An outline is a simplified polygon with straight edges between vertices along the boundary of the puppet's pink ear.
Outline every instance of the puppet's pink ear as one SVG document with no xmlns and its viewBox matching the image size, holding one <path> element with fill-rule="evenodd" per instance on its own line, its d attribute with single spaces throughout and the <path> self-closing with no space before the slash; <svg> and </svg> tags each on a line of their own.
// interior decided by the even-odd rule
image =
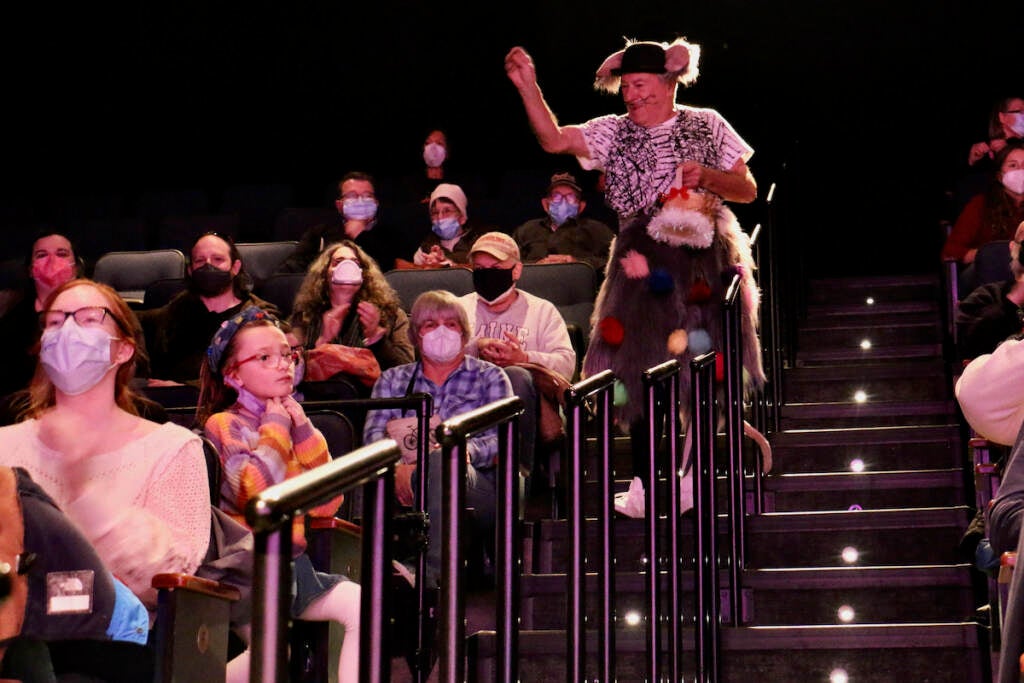
<svg viewBox="0 0 1024 683">
<path fill-rule="evenodd" d="M 677 44 L 666 49 L 665 65 L 667 73 L 674 73 L 684 70 L 689 65 L 690 59 L 689 51 L 685 45 Z"/>
<path fill-rule="evenodd" d="M 624 51 L 624 49 L 614 53 L 607 57 L 599 68 L 596 73 L 596 77 L 601 78 L 609 77 L 615 75 L 612 70 L 617 70 L 621 67 Z"/>
</svg>

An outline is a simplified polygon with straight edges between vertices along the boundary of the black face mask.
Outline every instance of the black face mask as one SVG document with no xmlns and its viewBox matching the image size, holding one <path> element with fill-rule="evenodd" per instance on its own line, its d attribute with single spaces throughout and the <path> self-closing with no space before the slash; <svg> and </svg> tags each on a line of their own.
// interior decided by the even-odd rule
<svg viewBox="0 0 1024 683">
<path fill-rule="evenodd" d="M 222 294 L 231 287 L 233 276 L 230 270 L 222 270 L 210 264 L 205 265 L 192 271 L 190 277 L 193 289 L 201 296 L 212 297 Z"/>
<path fill-rule="evenodd" d="M 492 303 L 513 286 L 513 268 L 474 268 L 473 273 L 474 291 L 487 303 Z"/>
</svg>

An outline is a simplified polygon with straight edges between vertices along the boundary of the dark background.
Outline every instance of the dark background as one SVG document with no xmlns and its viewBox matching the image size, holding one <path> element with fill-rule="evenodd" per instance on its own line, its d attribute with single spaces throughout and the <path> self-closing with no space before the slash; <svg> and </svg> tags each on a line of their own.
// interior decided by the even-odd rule
<svg viewBox="0 0 1024 683">
<path fill-rule="evenodd" d="M 774 181 L 785 218 L 775 227 L 793 249 L 807 257 L 811 270 L 863 273 L 937 269 L 944 192 L 964 167 L 969 144 L 982 138 L 993 99 L 1023 90 L 1019 0 L 972 2 L 945 0 L 741 2 L 734 0 L 701 3 L 585 1 L 449 4 L 422 2 L 186 2 L 42 4 L 5 10 L 2 73 L 7 179 L 2 199 L 5 217 L 17 215 L 19 206 L 74 192 L 203 186 L 212 193 L 232 183 L 281 182 L 294 186 L 297 204 L 321 205 L 338 176 L 356 167 L 386 177 L 419 168 L 422 139 L 432 126 L 448 130 L 453 161 L 493 178 L 508 170 L 540 167 L 579 170 L 574 159 L 545 156 L 530 133 L 517 94 L 503 73 L 503 57 L 512 45 L 522 44 L 534 57 L 545 96 L 563 124 L 623 110 L 621 100 L 592 90 L 593 71 L 609 53 L 623 47 L 623 37 L 668 41 L 681 34 L 702 45 L 701 76 L 693 87 L 680 90 L 680 102 L 717 108 L 756 150 L 750 164 L 760 187 L 760 202 L 737 210 L 747 226 L 763 217 L 763 198 Z"/>
</svg>

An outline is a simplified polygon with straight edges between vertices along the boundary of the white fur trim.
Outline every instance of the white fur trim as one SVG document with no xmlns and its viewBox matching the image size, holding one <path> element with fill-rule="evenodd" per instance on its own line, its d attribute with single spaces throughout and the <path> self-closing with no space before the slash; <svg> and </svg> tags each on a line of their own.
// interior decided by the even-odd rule
<svg viewBox="0 0 1024 683">
<path fill-rule="evenodd" d="M 694 248 L 703 249 L 710 247 L 715 233 L 715 227 L 710 217 L 696 210 L 676 208 L 665 208 L 651 219 L 647 227 L 648 234 L 655 240 L 674 246 L 686 246 Z"/>
</svg>

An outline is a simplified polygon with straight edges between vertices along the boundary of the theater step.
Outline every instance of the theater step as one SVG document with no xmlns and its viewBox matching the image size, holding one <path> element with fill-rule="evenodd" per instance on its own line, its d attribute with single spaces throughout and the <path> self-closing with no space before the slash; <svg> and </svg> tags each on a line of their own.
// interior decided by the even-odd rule
<svg viewBox="0 0 1024 683">
<path fill-rule="evenodd" d="M 931 469 L 964 466 L 959 425 L 905 425 L 835 429 L 807 429 L 778 432 L 771 436 L 774 463 L 773 472 L 778 474 L 850 471 L 855 466 L 863 471 L 884 471 L 914 469 Z"/>
<path fill-rule="evenodd" d="M 855 365 L 835 365 L 807 366 L 785 369 L 783 376 L 783 389 L 788 401 L 797 403 L 854 401 L 858 395 L 863 395 L 867 401 L 880 399 L 904 401 L 932 399 L 945 394 L 951 381 L 947 376 L 942 359 L 922 358 L 899 364 L 874 362 Z"/>
<path fill-rule="evenodd" d="M 874 565 L 948 564 L 955 555 L 957 545 L 970 519 L 971 511 L 965 506 L 886 510 L 768 513 L 746 519 L 747 548 L 747 567 L 756 568 L 844 566 L 843 553 L 851 547 L 859 553 L 860 563 Z M 530 538 L 534 562 L 528 570 L 538 573 L 564 572 L 569 549 L 568 526 L 565 520 L 544 520 L 526 523 L 524 534 Z M 644 521 L 617 516 L 614 522 L 614 555 L 620 571 L 639 571 L 644 568 Z M 683 517 L 682 529 L 684 562 L 692 565 L 693 522 L 691 514 Z M 593 556 L 597 549 L 598 526 L 596 520 L 587 520 L 585 532 L 586 551 Z M 728 521 L 720 516 L 719 531 L 724 535 Z"/>
<path fill-rule="evenodd" d="M 763 479 L 763 508 L 765 512 L 889 509 L 908 507 L 918 508 L 965 505 L 964 475 L 961 469 L 940 469 L 936 470 L 920 470 L 794 474 L 769 475 Z M 748 480 L 748 491 L 753 489 Z"/>
<path fill-rule="evenodd" d="M 909 276 L 897 276 L 881 276 L 852 279 L 846 278 L 822 278 L 809 281 L 805 294 L 808 310 L 820 305 L 861 304 L 870 308 L 878 309 L 907 302 L 941 302 L 941 291 L 939 279 L 931 275 Z"/>
<path fill-rule="evenodd" d="M 741 573 L 741 620 L 746 626 L 789 625 L 833 625 L 847 623 L 905 623 L 910 619 L 923 623 L 963 621 L 972 616 L 975 608 L 968 565 L 935 565 L 931 566 L 848 567 L 805 569 L 746 570 Z M 522 626 L 529 629 L 561 629 L 565 628 L 568 587 L 566 574 L 526 574 L 521 578 Z M 618 615 L 644 614 L 647 574 L 619 572 L 615 577 L 615 610 Z M 600 617 L 596 595 L 599 588 L 596 575 L 588 574 L 586 583 L 585 614 L 591 624 Z M 681 574 L 683 604 L 692 610 L 695 589 L 693 572 L 686 571 Z M 723 570 L 720 574 L 720 591 L 723 596 L 723 617 L 727 623 L 730 618 L 728 575 Z M 668 595 L 668 576 L 663 570 L 659 578 L 662 595 Z"/>
<path fill-rule="evenodd" d="M 886 400 L 858 402 L 853 401 L 788 403 L 782 407 L 780 425 L 783 430 L 793 430 L 797 429 L 890 426 L 909 424 L 949 425 L 955 423 L 955 401 L 938 399 L 917 401 L 892 401 Z"/>
<path fill-rule="evenodd" d="M 845 348 L 864 350 L 876 347 L 887 347 L 903 345 L 941 344 L 943 330 L 941 324 L 935 320 L 921 322 L 901 321 L 893 321 L 886 324 L 880 324 L 873 318 L 857 324 L 839 325 L 832 321 L 825 325 L 809 325 L 802 326 L 798 336 L 798 343 L 801 348 L 814 347 Z"/>
<path fill-rule="evenodd" d="M 873 625 L 752 627 L 723 627 L 720 653 L 721 683 L 748 683 L 756 681 L 784 683 L 841 681 L 881 683 L 982 683 L 982 667 L 977 624 L 967 622 L 923 624 L 913 623 Z M 566 644 L 563 630 L 524 630 L 519 633 L 519 680 L 535 683 L 552 683 L 565 681 Z M 615 679 L 620 683 L 639 683 L 646 680 L 645 634 L 640 628 L 616 631 Z M 470 681 L 496 681 L 496 638 L 493 631 L 480 631 L 469 639 Z M 682 665 L 687 680 L 694 680 L 694 637 L 688 629 L 683 638 L 684 654 Z M 596 677 L 596 632 L 587 632 L 586 644 L 588 655 L 587 678 Z"/>
</svg>

